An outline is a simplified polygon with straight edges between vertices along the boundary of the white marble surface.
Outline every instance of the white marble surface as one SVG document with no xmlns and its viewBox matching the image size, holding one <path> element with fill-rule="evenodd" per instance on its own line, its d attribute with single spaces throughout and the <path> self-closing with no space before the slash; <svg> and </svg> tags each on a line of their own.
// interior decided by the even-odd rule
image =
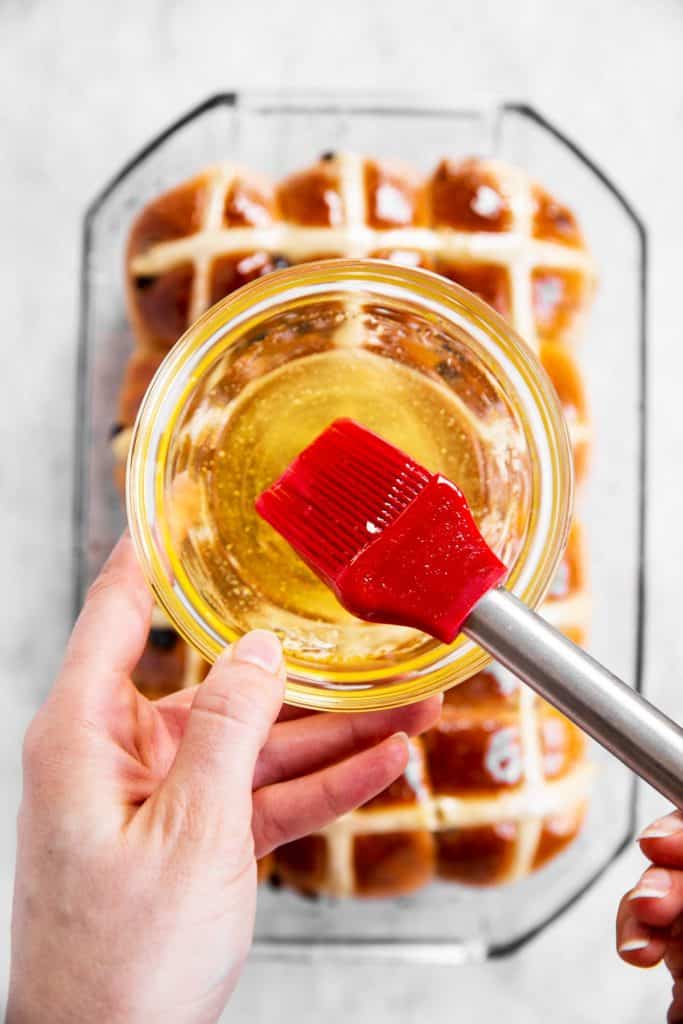
<svg viewBox="0 0 683 1024">
<path fill-rule="evenodd" d="M 651 318 L 651 490 L 647 680 L 650 694 L 674 715 L 682 716 L 683 631 L 680 627 L 683 495 L 680 473 L 683 425 L 679 412 L 683 350 L 679 317 L 683 214 L 683 7 L 679 0 L 574 0 L 572 5 L 544 0 L 386 0 L 347 0 L 333 7 L 313 0 L 294 3 L 193 0 L 121 0 L 111 5 L 74 0 L 0 0 L 0 305 L 4 334 L 0 412 L 2 514 L 2 704 L 0 710 L 0 1003 L 4 1001 L 21 734 L 57 663 L 69 625 L 73 406 L 80 218 L 86 202 L 111 173 L 159 127 L 206 95 L 227 87 L 305 87 L 443 90 L 459 104 L 529 99 L 577 138 L 621 185 L 647 220 L 652 231 Z M 618 895 L 633 879 L 642 861 L 634 848 L 581 903 L 521 954 L 504 962 L 463 969 L 249 967 L 225 1020 L 419 1021 L 596 1022 L 609 1020 L 632 1024 L 663 1020 L 668 984 L 661 970 L 639 973 L 620 964 L 613 951 L 613 914 Z M 640 810 L 645 817 L 659 810 L 662 802 L 647 794 Z"/>
</svg>

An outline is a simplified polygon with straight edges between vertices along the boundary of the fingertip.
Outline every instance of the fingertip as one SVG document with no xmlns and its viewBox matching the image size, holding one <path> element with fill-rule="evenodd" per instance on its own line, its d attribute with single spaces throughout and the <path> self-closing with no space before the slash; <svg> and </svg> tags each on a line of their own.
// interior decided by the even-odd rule
<svg viewBox="0 0 683 1024">
<path fill-rule="evenodd" d="M 388 746 L 391 757 L 397 767 L 396 776 L 406 769 L 412 751 L 410 739 L 408 735 L 405 731 L 398 731 L 385 741 L 385 746 Z"/>
<path fill-rule="evenodd" d="M 627 896 L 628 902 L 647 900 L 662 900 L 671 893 L 673 886 L 672 874 L 664 868 L 654 867 L 646 870 L 635 887 Z"/>
<path fill-rule="evenodd" d="M 631 912 L 639 921 L 654 928 L 669 928 L 679 917 L 683 909 L 683 871 L 656 866 L 647 869 L 633 890 L 627 895 L 626 900 Z"/>
<path fill-rule="evenodd" d="M 364 770 L 357 780 L 361 786 L 371 785 L 373 792 L 369 795 L 374 796 L 395 781 L 407 768 L 412 752 L 410 739 L 407 733 L 400 730 L 366 750 L 350 757 L 344 763 L 350 766 L 364 764 Z M 363 796 L 356 803 L 361 803 L 370 798 Z"/>
<path fill-rule="evenodd" d="M 683 835 L 683 817 L 680 812 L 673 812 L 656 820 L 642 830 L 637 837 L 637 842 L 653 840 L 667 839 L 677 835 Z"/>
<path fill-rule="evenodd" d="M 232 647 L 232 661 L 237 662 L 245 662 L 259 667 L 273 675 L 281 676 L 284 665 L 283 653 L 281 641 L 275 632 L 265 629 L 255 629 L 243 635 Z"/>
<path fill-rule="evenodd" d="M 430 722 L 435 722 L 439 717 L 443 709 L 444 697 L 444 693 L 439 693 L 431 696 L 422 702 L 423 713 L 430 718 Z"/>
<path fill-rule="evenodd" d="M 403 730 L 399 730 L 392 735 L 391 739 L 401 744 L 407 753 L 411 752 L 410 751 L 410 739 L 407 733 Z"/>
<path fill-rule="evenodd" d="M 144 586 L 144 592 L 148 595 L 150 603 L 153 603 L 153 595 L 146 582 L 133 540 L 127 527 L 120 536 L 103 565 L 101 575 L 113 572 L 121 573 Z"/>
<path fill-rule="evenodd" d="M 268 631 L 253 631 L 219 654 L 203 682 L 196 687 L 183 738 L 175 764 L 175 776 L 181 780 L 194 779 L 197 802 L 210 804 L 206 791 L 208 779 L 230 778 L 234 793 L 251 793 L 256 761 L 266 741 L 282 705 L 284 680 L 276 669 L 282 659 L 280 644 L 276 636 Z"/>
<path fill-rule="evenodd" d="M 620 958 L 630 965 L 642 968 L 646 968 L 654 966 L 662 960 L 666 949 L 666 944 L 664 938 L 645 924 L 636 919 L 628 902 L 624 899 L 617 927 L 617 951 Z"/>
<path fill-rule="evenodd" d="M 637 938 L 633 939 L 627 939 L 621 942 L 618 947 L 618 951 L 620 955 L 632 954 L 641 952 L 647 948 L 649 944 L 649 940 L 646 938 Z"/>
<path fill-rule="evenodd" d="M 636 939 L 626 941 L 618 947 L 618 954 L 622 960 L 632 966 L 644 969 L 656 966 L 661 961 L 663 953 L 657 953 L 654 948 L 653 943 L 646 940 L 641 940 Z"/>
<path fill-rule="evenodd" d="M 386 720 L 390 729 L 392 721 L 396 730 L 405 733 L 410 736 L 418 735 L 435 725 L 439 718 L 441 711 L 441 705 L 437 695 L 417 703 L 400 707 L 392 711 L 371 713 L 380 716 L 388 716 Z"/>
<path fill-rule="evenodd" d="M 673 812 L 656 820 L 642 830 L 636 840 L 645 856 L 654 863 L 672 867 L 678 867 L 683 866 L 683 817 L 680 812 Z"/>
<path fill-rule="evenodd" d="M 209 674 L 214 673 L 219 673 L 221 674 L 231 665 L 233 656 L 233 644 L 223 649 L 216 658 L 210 670 Z"/>
<path fill-rule="evenodd" d="M 618 954 L 625 963 L 641 968 L 655 967 L 662 959 L 665 949 L 665 944 L 662 940 L 642 932 L 638 934 L 634 933 L 622 939 L 618 946 Z"/>
<path fill-rule="evenodd" d="M 667 836 L 648 836 L 638 839 L 638 843 L 644 856 L 654 864 L 662 865 L 674 868 L 683 867 L 683 832 Z"/>
<path fill-rule="evenodd" d="M 236 641 L 222 650 L 217 657 L 205 682 L 217 676 L 222 677 L 226 672 L 231 676 L 238 667 L 250 673 L 254 668 L 260 673 L 264 673 L 271 679 L 277 681 L 279 689 L 284 690 L 286 671 L 281 643 L 277 634 L 269 630 L 257 629 L 245 634 Z"/>
</svg>

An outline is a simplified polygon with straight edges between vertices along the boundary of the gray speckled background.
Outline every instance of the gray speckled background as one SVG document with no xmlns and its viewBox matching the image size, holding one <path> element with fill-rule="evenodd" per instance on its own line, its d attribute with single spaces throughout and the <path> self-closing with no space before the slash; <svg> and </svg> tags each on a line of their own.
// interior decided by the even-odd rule
<svg viewBox="0 0 683 1024">
<path fill-rule="evenodd" d="M 111 6 L 76 0 L 0 0 L 0 308 L 3 318 L 0 488 L 2 524 L 2 680 L 0 716 L 0 1003 L 5 999 L 20 737 L 56 666 L 69 625 L 73 408 L 80 219 L 86 202 L 119 165 L 156 130 L 199 99 L 224 87 L 303 87 L 443 90 L 460 105 L 528 99 L 576 138 L 622 186 L 651 227 L 651 490 L 647 682 L 649 693 L 676 717 L 683 713 L 680 678 L 683 661 L 683 631 L 680 627 L 683 496 L 680 474 L 683 426 L 679 412 L 683 350 L 680 312 L 683 212 L 683 5 L 680 0 L 576 0 L 571 4 L 543 0 L 347 1 L 334 7 L 307 0 L 292 3 L 191 0 L 120 0 Z M 522 953 L 504 962 L 460 969 L 250 966 L 226 1016 L 226 1021 L 411 1021 L 602 1022 L 637 1024 L 663 1020 L 669 982 L 661 969 L 641 974 L 620 964 L 613 951 L 613 916 L 618 896 L 633 880 L 643 860 L 633 848 L 584 900 Z M 663 806 L 652 794 L 643 794 L 641 817 L 650 817 Z"/>
</svg>

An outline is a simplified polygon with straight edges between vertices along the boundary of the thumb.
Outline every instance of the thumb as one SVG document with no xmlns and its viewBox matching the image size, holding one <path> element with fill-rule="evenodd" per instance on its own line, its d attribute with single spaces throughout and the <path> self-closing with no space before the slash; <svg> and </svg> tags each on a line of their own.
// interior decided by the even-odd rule
<svg viewBox="0 0 683 1024">
<path fill-rule="evenodd" d="M 172 799 L 172 806 L 183 808 L 197 824 L 215 818 L 217 810 L 230 808 L 231 816 L 251 816 L 251 794 L 256 761 L 282 705 L 284 689 L 284 666 L 281 646 L 276 634 L 265 630 L 256 630 L 245 635 L 217 660 L 205 680 L 198 688 L 191 707 L 184 735 L 172 766 L 162 788 Z"/>
</svg>

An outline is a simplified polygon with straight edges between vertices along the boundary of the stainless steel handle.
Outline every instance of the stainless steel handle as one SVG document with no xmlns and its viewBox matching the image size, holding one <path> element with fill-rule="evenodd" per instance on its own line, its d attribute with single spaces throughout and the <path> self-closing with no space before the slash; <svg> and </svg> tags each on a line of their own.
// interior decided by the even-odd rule
<svg viewBox="0 0 683 1024">
<path fill-rule="evenodd" d="M 507 668 L 565 714 L 679 808 L 683 808 L 683 729 L 547 623 L 505 589 L 494 589 L 482 598 L 466 620 L 463 631 Z"/>
</svg>

